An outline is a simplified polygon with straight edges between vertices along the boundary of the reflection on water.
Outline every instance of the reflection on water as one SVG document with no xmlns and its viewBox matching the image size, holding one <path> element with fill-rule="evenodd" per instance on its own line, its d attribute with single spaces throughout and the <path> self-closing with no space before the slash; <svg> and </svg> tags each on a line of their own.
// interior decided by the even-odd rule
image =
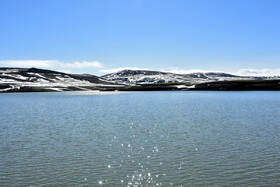
<svg viewBox="0 0 280 187">
<path fill-rule="evenodd" d="M 65 185 L 76 186 L 172 186 L 202 185 L 207 186 L 275 186 L 280 183 L 280 118 L 280 92 L 140 92 L 121 94 L 97 92 L 64 92 L 62 93 L 37 93 L 1 94 L 0 121 L 0 184 L 4 186 L 38 186 L 42 185 L 53 186 Z"/>
</svg>

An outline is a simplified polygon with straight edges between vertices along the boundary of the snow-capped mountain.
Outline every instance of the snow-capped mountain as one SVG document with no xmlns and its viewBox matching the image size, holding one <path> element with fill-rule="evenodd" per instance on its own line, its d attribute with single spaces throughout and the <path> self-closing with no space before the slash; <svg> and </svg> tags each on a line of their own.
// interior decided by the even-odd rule
<svg viewBox="0 0 280 187">
<path fill-rule="evenodd" d="M 187 83 L 194 84 L 208 82 L 216 81 L 235 80 L 252 80 L 267 79 L 271 79 L 268 77 L 248 77 L 240 76 L 224 73 L 208 72 L 210 73 L 200 73 L 182 74 L 178 74 L 163 72 L 156 71 L 138 70 L 125 70 L 115 73 L 108 74 L 101 77 L 107 80 L 125 83 L 135 84 L 156 83 Z"/>
</svg>

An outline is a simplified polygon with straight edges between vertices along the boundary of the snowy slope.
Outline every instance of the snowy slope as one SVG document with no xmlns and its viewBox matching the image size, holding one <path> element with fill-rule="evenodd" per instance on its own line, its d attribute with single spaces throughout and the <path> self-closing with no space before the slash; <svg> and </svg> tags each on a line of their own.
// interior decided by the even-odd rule
<svg viewBox="0 0 280 187">
<path fill-rule="evenodd" d="M 112 81 L 127 83 L 134 84 L 157 83 L 187 83 L 194 84 L 208 82 L 216 81 L 233 80 L 251 80 L 266 79 L 270 79 L 271 77 L 245 77 L 239 76 L 223 73 L 217 73 L 213 72 L 205 73 L 180 74 L 169 73 L 156 71 L 136 70 L 124 70 L 119 72 L 105 75 L 101 77 L 103 78 Z"/>
<path fill-rule="evenodd" d="M 280 77 L 245 77 L 222 73 L 205 73 L 177 74 L 157 71 L 135 70 L 125 70 L 115 73 L 105 75 L 100 77 L 87 74 L 69 74 L 55 71 L 32 68 L 0 68 L 0 92 L 47 91 L 58 91 L 81 90 L 167 90 L 190 89 L 201 83 L 208 83 L 217 81 L 258 80 L 280 79 Z M 176 83 L 174 84 L 158 84 L 160 83 Z"/>
<path fill-rule="evenodd" d="M 55 91 L 72 90 L 87 90 L 88 88 L 92 88 L 100 86 L 105 86 L 105 87 L 113 85 L 117 86 L 116 84 L 93 75 L 81 74 L 83 75 L 69 74 L 59 72 L 47 70 L 32 68 L 29 69 L 25 68 L 0 68 L 0 92 L 13 91 L 21 90 L 23 88 L 42 89 L 46 89 Z"/>
</svg>

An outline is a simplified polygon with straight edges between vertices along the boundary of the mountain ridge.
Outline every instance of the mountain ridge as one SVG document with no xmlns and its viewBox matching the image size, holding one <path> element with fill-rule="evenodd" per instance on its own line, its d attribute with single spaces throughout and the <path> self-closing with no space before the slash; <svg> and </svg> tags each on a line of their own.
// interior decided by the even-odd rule
<svg viewBox="0 0 280 187">
<path fill-rule="evenodd" d="M 267 77 L 261 76 L 263 77 L 251 76 L 243 76 L 235 75 L 227 73 L 219 72 L 210 72 L 202 73 L 200 72 L 184 74 L 178 74 L 174 73 L 157 71 L 145 70 L 131 70 L 127 69 L 114 73 L 112 73 L 101 76 L 103 78 L 113 81 L 118 81 L 128 83 L 136 84 L 155 83 L 172 83 L 189 82 L 193 84 L 207 82 L 212 81 L 235 80 L 252 80 L 267 79 L 271 79 L 271 77 Z M 275 78 L 280 78 L 280 77 L 272 77 Z"/>
<path fill-rule="evenodd" d="M 238 89 L 252 89 L 258 87 L 258 89 L 262 89 L 267 86 L 263 85 L 270 80 L 280 80 L 280 76 L 271 77 L 241 76 L 220 72 L 213 72 L 201 73 L 201 72 L 186 74 L 178 74 L 167 72 L 144 70 L 124 70 L 114 73 L 107 74 L 102 76 L 98 76 L 89 74 L 74 74 L 44 69 L 34 68 L 18 68 L 0 67 L 0 92 L 22 92 L 29 91 L 33 92 L 40 91 L 82 91 L 95 90 L 113 91 L 115 90 L 128 91 L 167 90 L 191 90 L 200 89 L 204 90 L 211 89 L 209 90 Z M 278 89 L 278 82 L 269 81 L 269 89 Z M 234 82 L 234 84 L 229 84 L 229 82 Z M 249 88 L 247 84 L 251 85 Z M 255 87 L 253 83 L 256 83 Z"/>
</svg>

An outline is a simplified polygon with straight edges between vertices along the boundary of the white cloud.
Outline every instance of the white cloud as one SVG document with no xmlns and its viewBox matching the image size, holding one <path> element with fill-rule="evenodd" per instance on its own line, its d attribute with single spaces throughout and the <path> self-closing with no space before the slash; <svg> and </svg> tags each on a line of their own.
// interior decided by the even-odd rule
<svg viewBox="0 0 280 187">
<path fill-rule="evenodd" d="M 207 70 L 195 69 L 187 70 L 181 69 L 175 68 L 177 69 L 162 70 L 161 71 L 173 73 L 178 74 L 185 74 L 196 73 L 200 72 L 199 73 L 216 72 L 220 72 L 221 71 L 211 70 Z"/>
<path fill-rule="evenodd" d="M 0 64 L 4 66 L 15 67 L 34 67 L 49 68 L 53 67 L 60 63 L 59 61 L 55 60 L 2 60 L 4 61 L 0 61 Z"/>
<path fill-rule="evenodd" d="M 67 69 L 56 69 L 56 71 L 60 72 L 69 73 L 67 74 L 72 74 L 73 72 Z"/>
<path fill-rule="evenodd" d="M 74 69 L 93 68 L 102 68 L 103 66 L 103 64 L 99 62 L 95 61 L 84 61 L 80 62 L 78 61 L 71 63 L 67 63 L 56 60 L 2 60 L 0 63 L 1 66 L 16 67 L 28 67 L 47 68 L 67 68 Z"/>
<path fill-rule="evenodd" d="M 237 73 L 238 75 L 247 76 L 280 76 L 280 69 L 240 69 Z"/>
<path fill-rule="evenodd" d="M 124 70 L 148 70 L 150 69 L 143 68 L 129 67 L 120 67 L 122 68 L 109 69 L 105 69 L 99 70 L 99 72 L 104 73 L 113 73 L 118 72 Z"/>
<path fill-rule="evenodd" d="M 131 67 L 120 67 L 122 68 L 108 69 L 102 69 L 98 71 L 101 73 L 105 73 L 105 74 L 109 73 L 113 73 L 124 70 L 128 69 L 131 70 L 145 70 L 158 71 L 174 73 L 179 74 L 185 74 L 196 73 L 219 72 L 227 73 L 236 75 L 247 76 L 280 76 L 280 69 L 241 69 L 237 72 L 231 72 L 212 70 L 192 69 L 188 70 L 182 69 L 175 67 L 171 67 L 163 69 L 159 69 L 159 70 L 143 68 Z"/>
<path fill-rule="evenodd" d="M 123 67 L 110 69 L 99 69 L 105 67 L 103 64 L 97 61 L 76 61 L 72 63 L 67 63 L 56 60 L 0 60 L 0 66 L 5 67 L 17 67 L 28 68 L 33 67 L 40 68 L 44 68 L 56 70 L 61 70 L 64 72 L 76 72 L 79 68 L 82 73 L 87 71 L 92 68 L 101 70 L 98 71 L 103 74 L 113 73 L 127 69 L 134 70 L 152 70 L 152 69 L 132 67 Z M 244 76 L 280 76 L 280 68 L 272 69 L 267 68 L 265 69 L 255 69 L 241 69 L 236 72 L 230 72 L 233 74 Z M 210 72 L 220 72 L 222 71 L 211 70 L 191 69 L 189 70 L 181 69 L 177 67 L 170 67 L 165 69 L 153 70 L 156 71 L 160 71 L 173 73 L 180 74 L 185 74 L 201 72 L 203 73 Z"/>
<path fill-rule="evenodd" d="M 244 76 L 280 76 L 280 69 L 241 69 L 237 72 L 232 72 L 229 74 L 232 74 Z M 163 71 L 180 74 L 185 74 L 194 73 L 201 72 L 199 73 L 216 72 L 220 72 L 227 73 L 229 72 L 223 71 L 211 70 L 207 70 L 195 69 L 187 70 L 176 68 L 170 68 L 167 70 L 160 70 Z"/>
<path fill-rule="evenodd" d="M 77 61 L 73 63 L 61 63 L 61 66 L 65 67 L 74 68 L 102 68 L 103 66 L 103 64 L 99 62 L 95 61 L 89 62 L 90 61 L 85 61 L 81 62 Z"/>
<path fill-rule="evenodd" d="M 143 68 L 131 67 L 119 67 L 121 68 L 107 69 L 102 69 L 98 71 L 101 73 L 113 73 L 118 72 L 124 70 L 144 70 L 157 71 L 173 73 L 180 74 L 185 74 L 201 72 L 203 73 L 210 72 L 220 72 L 222 71 L 208 70 L 194 69 L 188 70 L 180 69 L 176 67 L 172 67 L 164 69 L 159 69 L 159 70 Z"/>
</svg>

